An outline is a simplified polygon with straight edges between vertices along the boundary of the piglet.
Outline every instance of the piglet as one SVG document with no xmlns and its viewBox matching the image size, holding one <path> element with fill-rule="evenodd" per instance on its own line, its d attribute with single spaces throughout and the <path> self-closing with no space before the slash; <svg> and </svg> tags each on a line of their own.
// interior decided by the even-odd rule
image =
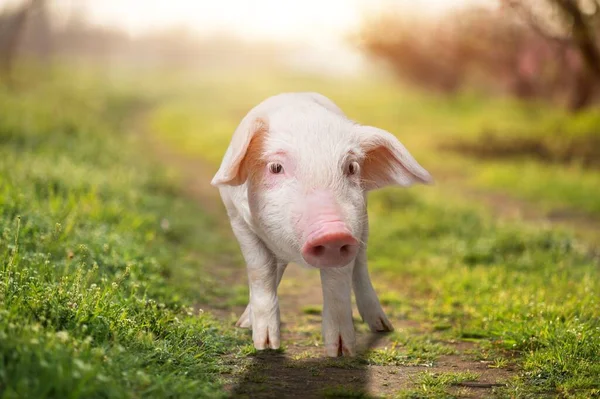
<svg viewBox="0 0 600 399">
<path fill-rule="evenodd" d="M 409 186 L 415 183 L 429 183 L 432 179 L 429 173 L 419 165 L 397 138 L 387 131 L 353 122 L 329 99 L 319 93 L 284 93 L 266 99 L 247 114 L 236 129 L 219 169 L 211 182 L 219 190 L 247 266 L 250 295 L 249 305 L 236 325 L 251 328 L 255 349 L 277 349 L 280 345 L 280 317 L 277 289 L 288 262 L 319 269 L 323 294 L 322 334 L 327 356 L 353 355 L 355 350 L 355 334 L 352 317 L 351 290 L 355 292 L 357 307 L 362 318 L 374 332 L 393 331 L 392 326 L 384 313 L 369 277 L 366 252 L 368 236 L 367 192 L 390 185 Z"/>
</svg>

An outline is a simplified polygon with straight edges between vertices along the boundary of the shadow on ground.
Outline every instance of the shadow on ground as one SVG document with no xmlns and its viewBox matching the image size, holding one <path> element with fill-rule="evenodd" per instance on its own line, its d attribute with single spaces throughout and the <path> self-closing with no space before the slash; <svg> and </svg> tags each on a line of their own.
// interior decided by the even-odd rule
<svg viewBox="0 0 600 399">
<path fill-rule="evenodd" d="M 370 333 L 366 338 L 359 342 L 356 358 L 326 358 L 322 357 L 305 359 L 299 358 L 293 359 L 281 351 L 263 351 L 253 356 L 251 362 L 237 379 L 238 383 L 230 389 L 230 393 L 232 398 L 304 398 L 327 397 L 367 397 L 369 378 L 368 364 L 364 359 L 366 354 L 385 338 L 386 334 L 380 334 Z"/>
</svg>

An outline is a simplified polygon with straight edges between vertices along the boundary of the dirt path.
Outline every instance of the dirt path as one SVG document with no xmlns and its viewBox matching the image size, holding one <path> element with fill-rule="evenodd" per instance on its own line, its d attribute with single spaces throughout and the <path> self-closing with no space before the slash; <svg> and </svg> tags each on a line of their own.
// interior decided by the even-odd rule
<svg viewBox="0 0 600 399">
<path fill-rule="evenodd" d="M 267 351 L 245 359 L 229 358 L 236 372 L 226 379 L 226 388 L 233 397 L 290 397 L 305 398 L 331 396 L 344 397 L 366 395 L 381 397 L 393 396 L 403 389 L 410 389 L 416 387 L 418 376 L 423 373 L 452 373 L 469 371 L 478 374 L 476 381 L 459 384 L 449 389 L 459 397 L 489 398 L 494 387 L 502 384 L 515 372 L 509 368 L 490 368 L 489 362 L 480 361 L 468 352 L 475 348 L 471 343 L 443 343 L 451 347 L 452 354 L 441 356 L 435 363 L 412 366 L 402 365 L 403 361 L 367 361 L 365 355 L 354 359 L 329 359 L 324 356 L 324 349 L 320 346 L 321 310 L 322 298 L 319 273 L 291 264 L 286 271 L 279 290 L 282 324 L 282 339 L 283 351 Z M 183 177 L 187 195 L 197 200 L 206 211 L 212 213 L 220 220 L 219 229 L 233 240 L 224 208 L 221 203 L 217 190 L 209 184 L 214 169 L 199 160 L 186 158 L 174 153 L 149 134 L 141 134 L 143 141 L 161 162 L 177 169 Z M 360 319 L 355 309 L 358 349 L 362 354 L 378 349 L 386 354 L 396 345 L 392 335 L 372 334 Z M 224 284 L 246 284 L 246 274 L 233 264 L 219 266 Z M 394 317 L 390 309 L 385 309 L 398 333 L 420 334 L 421 326 L 410 320 Z M 206 304 L 202 309 L 212 312 L 224 320 L 231 320 L 232 310 L 239 317 L 245 308 L 239 307 L 225 311 Z M 148 132 L 138 122 L 139 133 Z M 382 282 L 373 276 L 374 284 L 381 286 Z M 248 343 L 252 341 L 248 332 Z"/>
</svg>

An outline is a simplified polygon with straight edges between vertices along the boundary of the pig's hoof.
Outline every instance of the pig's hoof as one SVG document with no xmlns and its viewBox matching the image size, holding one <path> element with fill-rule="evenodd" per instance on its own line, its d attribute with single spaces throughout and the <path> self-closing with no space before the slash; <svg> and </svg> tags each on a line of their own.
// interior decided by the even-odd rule
<svg viewBox="0 0 600 399">
<path fill-rule="evenodd" d="M 390 332 L 394 330 L 392 325 L 387 318 L 383 312 L 375 314 L 370 317 L 366 318 L 365 322 L 369 325 L 371 332 Z"/>
<path fill-rule="evenodd" d="M 354 346 L 354 342 L 347 342 L 343 339 L 341 334 L 340 334 L 337 341 L 331 344 L 327 345 L 326 350 L 327 356 L 331 357 L 350 356 L 355 356 Z"/>
<path fill-rule="evenodd" d="M 280 321 L 278 312 L 270 312 L 267 314 L 258 315 L 253 312 L 252 329 L 252 334 L 254 346 L 257 350 L 269 349 L 278 349 L 280 345 Z"/>
<path fill-rule="evenodd" d="M 346 356 L 353 356 L 355 353 L 355 332 L 351 317 L 351 312 L 344 316 L 341 323 L 336 323 L 335 320 L 331 320 L 331 313 L 325 312 L 323 323 L 323 339 L 325 346 L 327 356 L 331 357 Z"/>
<path fill-rule="evenodd" d="M 248 304 L 245 310 L 239 319 L 236 323 L 236 327 L 245 328 L 251 328 L 252 324 L 250 320 L 250 304 Z"/>
<path fill-rule="evenodd" d="M 259 350 L 272 349 L 279 349 L 280 345 L 279 333 L 275 331 L 271 332 L 266 328 L 262 331 L 253 331 L 253 337 L 254 345 L 255 349 Z"/>
</svg>

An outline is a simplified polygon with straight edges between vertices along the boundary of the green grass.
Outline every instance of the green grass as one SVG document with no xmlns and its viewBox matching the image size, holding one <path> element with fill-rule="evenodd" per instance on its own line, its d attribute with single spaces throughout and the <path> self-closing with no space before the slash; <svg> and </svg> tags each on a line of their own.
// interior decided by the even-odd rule
<svg viewBox="0 0 600 399">
<path fill-rule="evenodd" d="M 435 337 L 425 334 L 414 332 L 409 333 L 402 331 L 393 333 L 393 344 L 391 348 L 377 349 L 372 351 L 368 354 L 367 363 L 377 365 L 412 366 L 432 366 L 439 356 L 455 354 L 457 352 L 453 348 L 435 339 Z"/>
<path fill-rule="evenodd" d="M 354 389 L 341 385 L 340 386 L 332 387 L 325 388 L 322 392 L 322 396 L 326 398 L 355 398 L 368 399 L 372 397 L 363 391 Z"/>
<path fill-rule="evenodd" d="M 484 130 L 477 137 L 462 140 L 457 143 L 449 143 L 450 147 L 476 157 L 487 158 L 508 158 L 529 157 L 550 163 L 561 163 L 568 164 L 575 163 L 596 168 L 600 167 L 600 114 L 595 108 L 575 115 L 567 114 L 563 112 L 551 113 L 534 127 L 530 126 L 512 131 L 492 131 Z"/>
<path fill-rule="evenodd" d="M 555 165 L 542 165 L 537 162 L 529 160 L 519 160 L 507 164 L 495 161 L 487 163 L 487 167 L 481 169 L 477 175 L 473 177 L 473 183 L 500 192 L 506 192 L 524 199 L 534 201 L 540 206 L 549 211 L 553 210 L 582 215 L 588 215 L 596 221 L 600 220 L 600 173 L 582 168 L 576 165 L 565 166 Z"/>
<path fill-rule="evenodd" d="M 417 375 L 415 379 L 415 384 L 417 388 L 404 391 L 398 395 L 399 398 L 408 399 L 433 398 L 455 398 L 456 396 L 448 391 L 448 388 L 469 381 L 475 381 L 480 377 L 476 374 L 471 372 L 453 372 L 437 373 L 424 372 Z"/>
<path fill-rule="evenodd" d="M 302 311 L 303 313 L 309 315 L 321 315 L 322 313 L 322 306 L 314 305 L 303 306 Z"/>
<path fill-rule="evenodd" d="M 537 126 L 544 126 L 554 119 L 553 110 L 536 104 L 524 105 L 508 100 L 489 100 L 470 94 L 442 99 L 380 83 L 282 79 L 273 77 L 231 86 L 205 83 L 202 91 L 158 108 L 150 120 L 155 134 L 173 147 L 206 160 L 215 170 L 236 125 L 249 108 L 270 94 L 291 90 L 317 90 L 331 97 L 354 119 L 388 129 L 398 135 L 423 165 L 441 173 L 437 186 L 385 190 L 372 194 L 369 205 L 371 232 L 369 251 L 370 267 L 395 294 L 382 294 L 390 312 L 420 322 L 435 341 L 404 341 L 399 347 L 373 353 L 370 360 L 377 364 L 402 364 L 434 361 L 440 355 L 451 351 L 438 340 L 474 342 L 476 351 L 490 359 L 494 367 L 506 366 L 506 356 L 516 357 L 518 376 L 504 392 L 508 395 L 533 397 L 557 393 L 565 397 L 587 397 L 598 393 L 600 369 L 600 260 L 590 246 L 575 239 L 571 233 L 524 222 L 505 222 L 492 219 L 480 204 L 459 195 L 459 188 L 443 181 L 448 174 L 464 176 L 466 184 L 496 190 L 529 200 L 537 207 L 552 209 L 570 208 L 594 215 L 600 214 L 600 173 L 575 166 L 551 165 L 532 159 L 483 161 L 442 150 L 442 142 L 476 139 L 483 130 L 520 131 Z M 446 395 L 446 391 L 435 388 L 432 395 Z M 423 392 L 415 392 L 411 397 L 422 397 Z"/>
<path fill-rule="evenodd" d="M 112 87 L 101 81 L 71 74 L 46 72 L 14 91 L 0 86 L 0 287 L 0 398 L 183 397 L 222 396 L 218 375 L 224 368 L 219 359 L 239 343 L 239 338 L 219 325 L 209 314 L 196 312 L 193 304 L 211 299 L 212 280 L 201 272 L 206 262 L 229 250 L 213 232 L 214 222 L 189 201 L 183 200 L 176 181 L 168 172 L 148 162 L 140 145 L 125 129 L 123 117 L 135 113 L 140 101 L 133 92 Z"/>
<path fill-rule="evenodd" d="M 451 338 L 485 340 L 502 350 L 514 351 L 522 356 L 523 380 L 531 387 L 568 389 L 598 388 L 596 377 L 600 371 L 600 313 L 598 305 L 600 288 L 600 272 L 598 258 L 569 236 L 556 231 L 542 231 L 538 228 L 521 224 L 504 224 L 487 220 L 467 207 L 445 204 L 438 199 L 420 199 L 414 194 L 412 204 L 392 209 L 386 198 L 393 193 L 384 191 L 374 197 L 371 209 L 371 234 L 369 251 L 372 268 L 397 279 L 405 296 L 403 300 L 416 306 L 420 311 L 412 316 L 427 323 L 451 326 L 442 333 Z"/>
</svg>

